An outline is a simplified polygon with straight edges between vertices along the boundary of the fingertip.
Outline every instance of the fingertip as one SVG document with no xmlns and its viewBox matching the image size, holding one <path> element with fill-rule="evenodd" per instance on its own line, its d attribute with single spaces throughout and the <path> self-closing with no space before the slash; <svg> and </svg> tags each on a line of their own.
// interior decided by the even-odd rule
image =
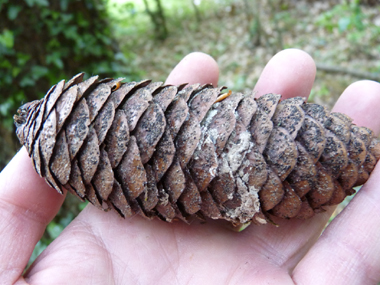
<svg viewBox="0 0 380 285">
<path fill-rule="evenodd" d="M 336 103 L 333 109 L 334 112 L 339 112 L 344 113 L 352 118 L 354 123 L 360 126 L 365 126 L 373 130 L 377 136 L 380 132 L 380 113 L 378 109 L 380 105 L 380 83 L 378 82 L 367 80 L 363 80 L 361 81 L 357 81 L 346 88 Z"/>
<path fill-rule="evenodd" d="M 286 49 L 276 54 L 268 63 L 265 67 L 254 89 L 257 94 L 257 97 L 270 93 L 281 94 L 283 99 L 287 98 L 300 96 L 301 97 L 308 97 L 315 79 L 316 71 L 316 66 L 314 61 L 308 53 L 298 49 Z"/>
<path fill-rule="evenodd" d="M 193 52 L 184 57 L 171 72 L 166 80 L 166 84 L 171 84 L 176 85 L 184 83 L 194 84 L 195 83 L 200 83 L 202 84 L 211 83 L 215 86 L 217 86 L 219 75 L 219 70 L 218 65 L 214 59 L 211 56 L 201 52 Z"/>
</svg>

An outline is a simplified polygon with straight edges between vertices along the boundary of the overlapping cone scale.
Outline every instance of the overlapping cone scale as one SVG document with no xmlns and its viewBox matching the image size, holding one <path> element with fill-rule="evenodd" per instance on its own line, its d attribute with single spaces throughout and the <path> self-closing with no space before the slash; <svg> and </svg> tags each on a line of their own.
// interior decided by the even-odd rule
<svg viewBox="0 0 380 285">
<path fill-rule="evenodd" d="M 211 85 L 189 85 L 171 86 L 148 81 L 121 83 L 122 78 L 99 80 L 96 75 L 84 81 L 82 72 L 67 82 L 63 80 L 51 88 L 43 99 L 23 105 L 15 116 L 18 138 L 28 151 L 37 172 L 54 188 L 59 192 L 64 188 L 83 200 L 87 200 L 100 209 L 114 209 L 124 218 L 138 213 L 147 218 L 157 217 L 169 222 L 179 218 L 187 222 L 192 217 L 222 219 L 238 224 L 250 222 L 264 224 L 270 221 L 270 216 L 307 219 L 327 206 L 339 204 L 346 196 L 354 193 L 353 187 L 363 184 L 368 178 L 380 156 L 380 145 L 370 129 L 354 125 L 349 117 L 340 113 L 331 113 L 319 105 L 305 103 L 305 99 L 298 97 L 281 101 L 281 95 L 268 94 L 256 99 L 253 94 L 234 93 L 217 103 L 223 88 L 216 88 Z"/>
</svg>

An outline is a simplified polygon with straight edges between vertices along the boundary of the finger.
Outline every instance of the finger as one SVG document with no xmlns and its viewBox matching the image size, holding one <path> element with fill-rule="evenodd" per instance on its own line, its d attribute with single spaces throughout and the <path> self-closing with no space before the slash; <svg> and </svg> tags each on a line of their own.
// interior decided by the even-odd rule
<svg viewBox="0 0 380 285">
<path fill-rule="evenodd" d="M 13 284 L 22 273 L 31 255 L 35 245 L 41 237 L 47 224 L 56 214 L 64 199 L 64 196 L 59 194 L 47 185 L 45 181 L 37 175 L 33 168 L 31 160 L 28 156 L 26 151 L 23 147 L 7 166 L 0 174 L 0 237 L 1 241 L 0 246 L 0 279 L 7 284 Z"/>
<path fill-rule="evenodd" d="M 215 86 L 217 86 L 219 74 L 218 66 L 214 59 L 210 56 L 206 54 L 198 52 L 193 52 L 195 53 L 191 53 L 181 60 L 178 64 L 173 70 L 168 77 L 165 84 L 173 84 L 173 85 L 185 83 L 193 84 L 196 83 L 206 84 L 207 83 L 211 83 Z"/>
<path fill-rule="evenodd" d="M 297 284 L 376 284 L 380 279 L 380 216 L 378 210 L 378 206 L 380 202 L 380 167 L 376 167 L 369 180 L 344 210 L 327 228 L 319 240 L 298 265 L 293 273 L 293 277 Z M 350 115 L 357 123 L 372 127 L 376 134 L 380 132 L 380 112 L 377 111 L 380 104 L 380 84 L 368 81 L 360 81 L 347 88 L 333 110 L 344 112 Z M 356 106 L 361 112 L 355 111 Z"/>
<path fill-rule="evenodd" d="M 264 69 L 254 89 L 257 93 L 257 97 L 270 93 L 282 94 L 282 99 L 299 96 L 304 97 L 308 97 L 310 93 L 315 77 L 316 71 L 316 67 L 314 62 L 310 55 L 303 51 L 295 49 L 287 49 L 276 54 L 268 63 Z"/>
<path fill-rule="evenodd" d="M 333 109 L 334 112 L 342 112 L 354 119 L 354 123 L 360 126 L 366 126 L 370 128 L 375 131 L 377 137 L 378 133 L 379 134 L 378 130 L 380 130 L 380 120 L 374 120 L 371 113 L 367 113 L 369 109 L 373 108 L 373 106 L 377 106 L 380 94 L 380 85 L 378 82 L 366 80 L 362 80 L 350 85 L 343 93 L 337 102 Z"/>
</svg>

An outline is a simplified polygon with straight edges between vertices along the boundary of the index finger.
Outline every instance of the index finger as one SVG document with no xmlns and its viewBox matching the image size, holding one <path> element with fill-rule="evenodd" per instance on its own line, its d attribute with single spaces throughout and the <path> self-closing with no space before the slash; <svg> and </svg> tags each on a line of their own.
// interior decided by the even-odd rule
<svg viewBox="0 0 380 285">
<path fill-rule="evenodd" d="M 276 54 L 268 63 L 265 67 L 254 89 L 258 96 L 270 93 L 282 94 L 282 99 L 286 99 L 292 97 L 308 97 L 313 85 L 316 73 L 316 66 L 311 56 L 302 50 L 294 49 L 287 49 Z"/>
<path fill-rule="evenodd" d="M 172 71 L 169 75 L 166 81 L 166 84 L 181 84 L 185 83 L 192 84 L 199 83 L 203 84 L 210 83 L 217 87 L 219 72 L 218 66 L 214 59 L 210 56 L 204 53 L 198 52 L 193 52 L 188 55 L 182 59 Z"/>
</svg>

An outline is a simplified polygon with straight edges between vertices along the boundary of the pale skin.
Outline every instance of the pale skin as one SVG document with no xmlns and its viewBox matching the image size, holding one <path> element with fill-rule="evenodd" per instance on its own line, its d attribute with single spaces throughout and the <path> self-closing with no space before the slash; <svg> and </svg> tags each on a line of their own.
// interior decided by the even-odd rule
<svg viewBox="0 0 380 285">
<path fill-rule="evenodd" d="M 251 226 L 241 233 L 233 232 L 219 223 L 209 222 L 205 225 L 194 221 L 190 226 L 179 221 L 171 224 L 158 220 L 147 221 L 139 216 L 123 219 L 113 212 L 104 213 L 89 205 L 38 258 L 27 272 L 22 275 L 35 245 L 42 235 L 46 226 L 55 216 L 65 197 L 55 192 L 35 172 L 26 151 L 22 149 L 0 175 L 0 284 L 250 284 L 377 284 L 380 280 L 380 194 L 380 166 L 375 169 L 370 179 L 345 210 L 321 233 L 334 209 L 330 208 L 325 212 L 307 221 L 274 219 L 280 226 Z M 282 94 L 285 98 L 296 96 L 307 97 L 312 87 L 316 71 L 314 62 L 310 56 L 299 50 L 285 50 L 278 54 L 268 63 L 254 89 L 259 96 L 269 92 Z M 378 136 L 380 129 L 380 84 L 372 81 L 360 81 L 348 86 L 334 107 L 334 111 L 344 112 L 353 118 L 356 124 L 372 128 Z M 219 71 L 216 62 L 210 57 L 201 53 L 192 53 L 183 59 L 173 70 L 166 81 L 171 84 L 188 83 L 210 83 L 217 84 Z"/>
</svg>

